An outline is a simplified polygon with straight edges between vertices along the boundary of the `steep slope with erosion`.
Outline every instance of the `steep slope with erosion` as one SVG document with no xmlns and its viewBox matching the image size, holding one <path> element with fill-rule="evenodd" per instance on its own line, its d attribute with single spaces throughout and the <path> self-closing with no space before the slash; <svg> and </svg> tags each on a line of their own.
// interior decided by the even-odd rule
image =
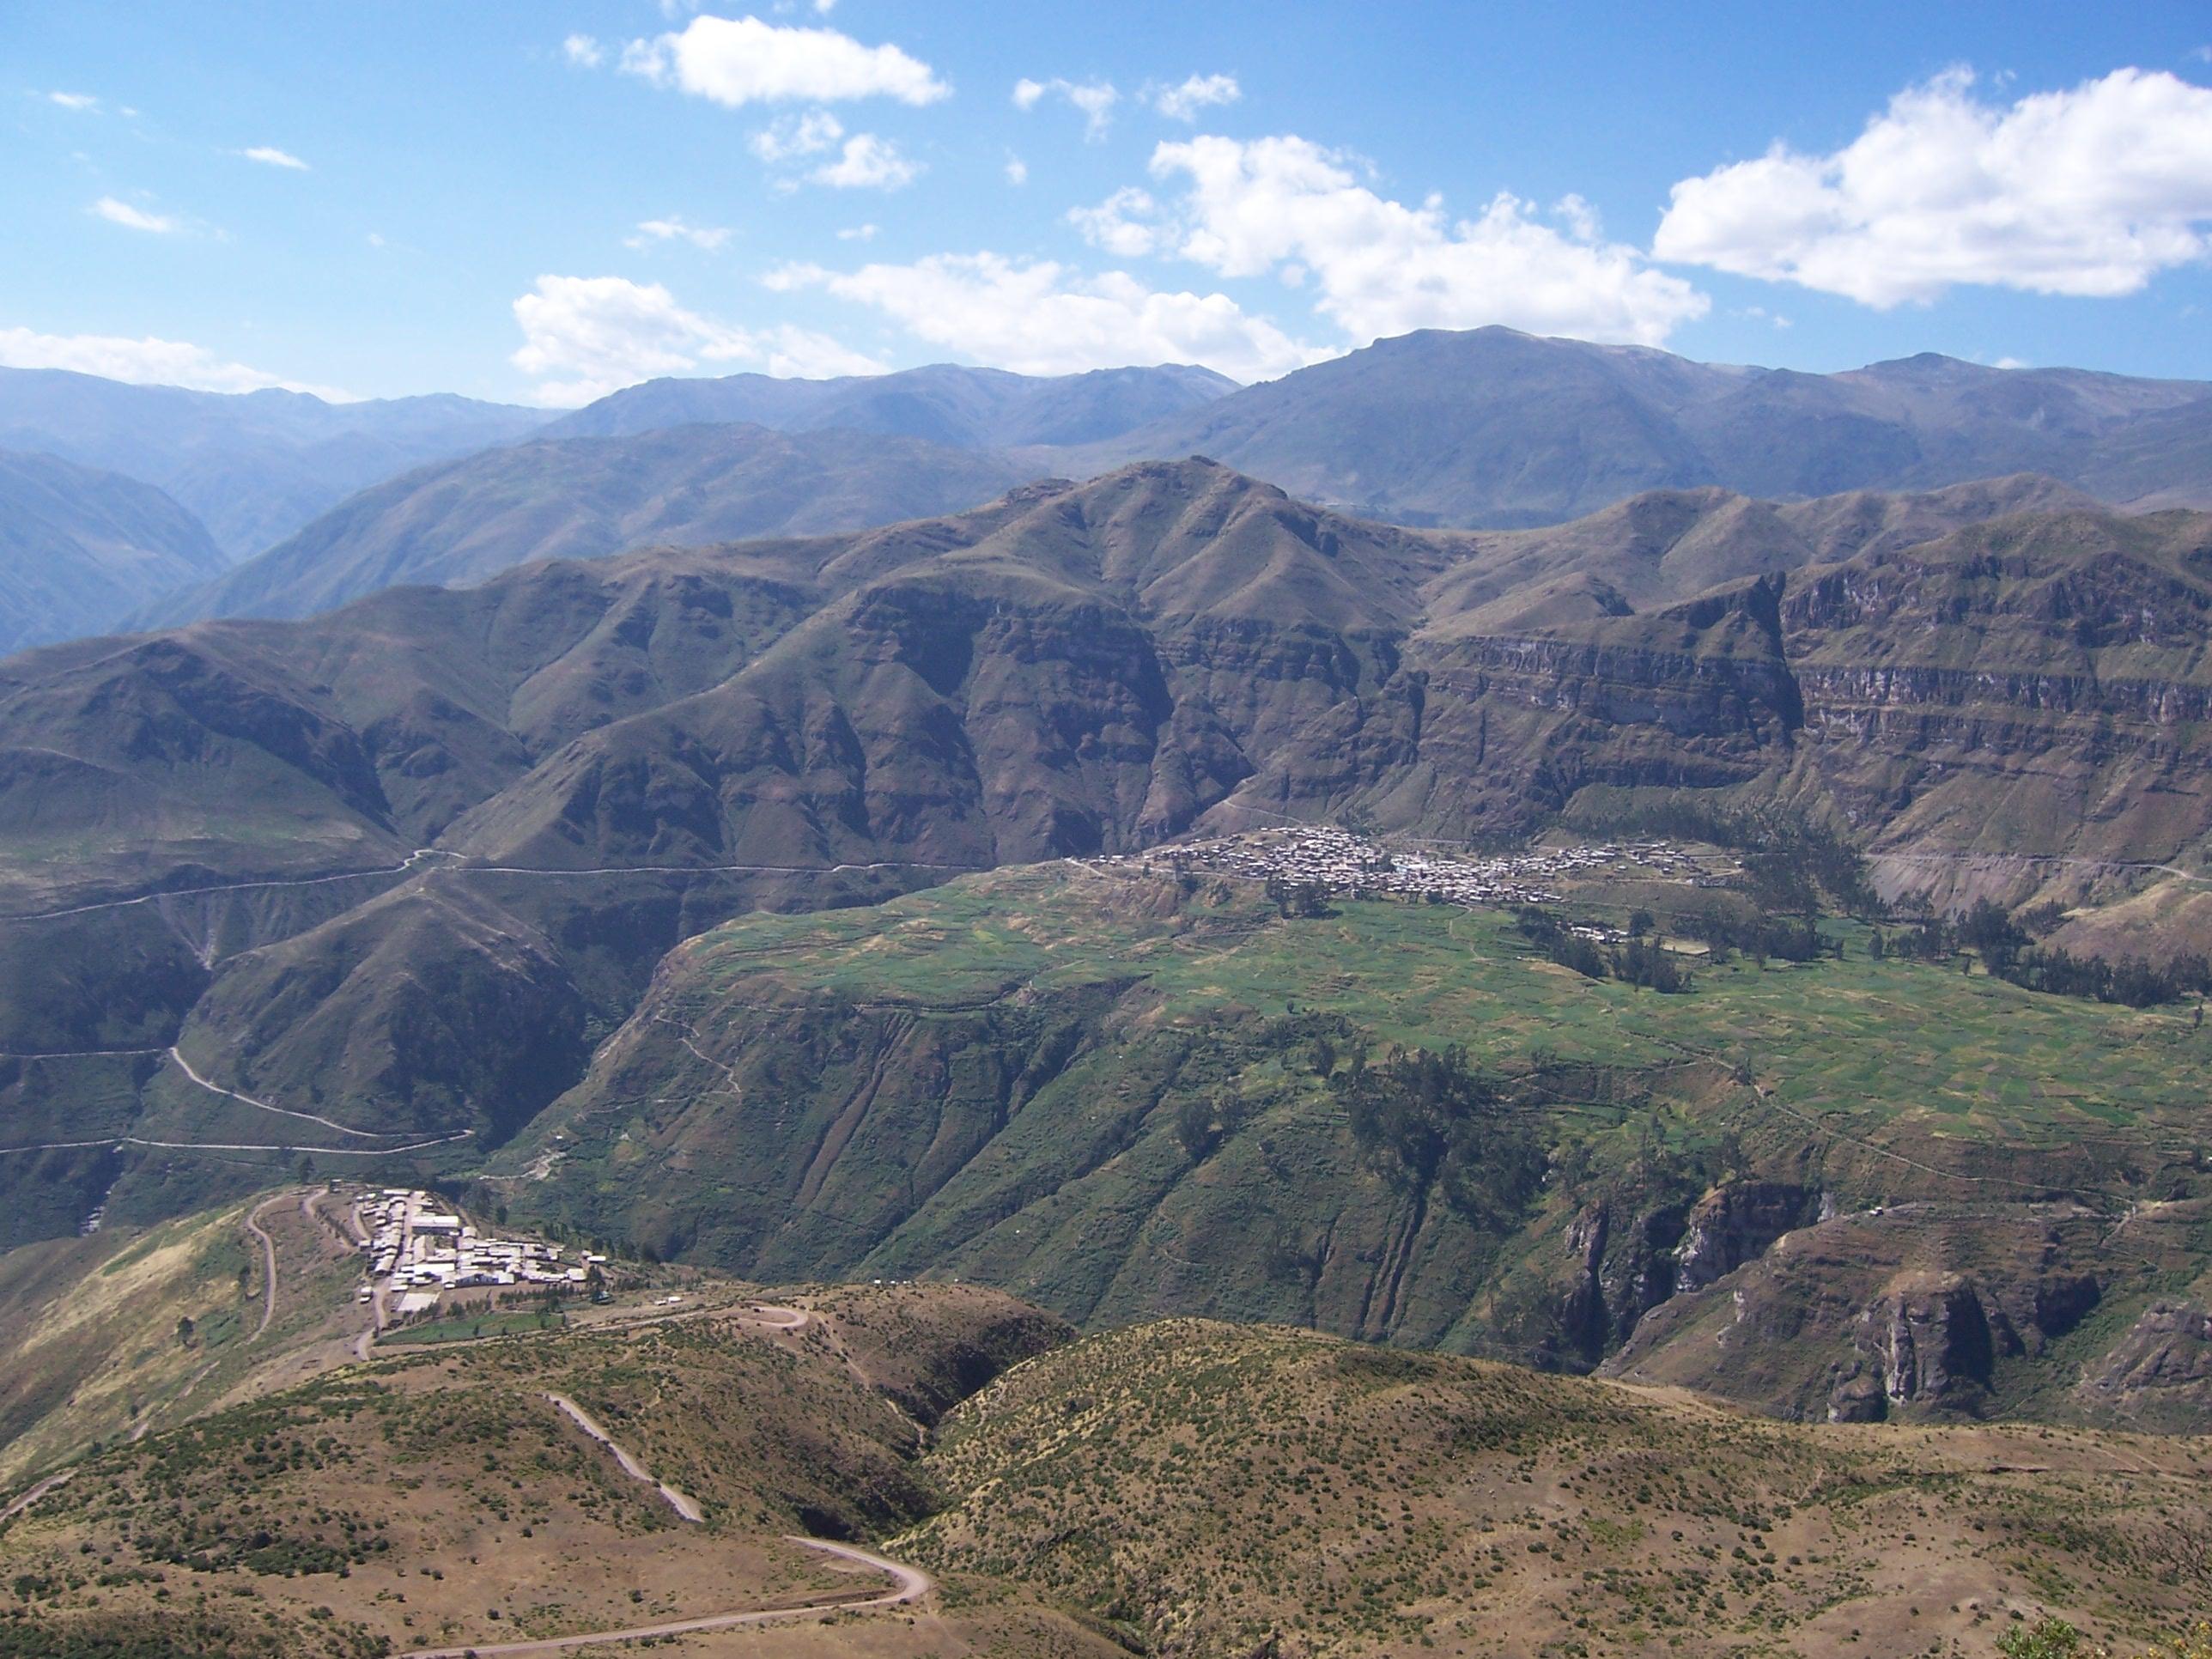
<svg viewBox="0 0 2212 1659">
<path fill-rule="evenodd" d="M 735 914 L 872 902 L 982 866 L 1143 847 L 1186 830 L 1334 817 L 1443 838 L 1524 833 L 1548 817 L 1698 788 L 1833 817 L 1875 845 L 1892 886 L 1954 891 L 1956 871 L 2016 897 L 2125 887 L 2129 859 L 2187 867 L 2205 830 L 2195 775 L 2207 519 L 2185 513 L 2114 520 L 2029 479 L 1910 501 L 1844 500 L 1778 509 L 1709 496 L 1657 500 L 1553 536 L 1544 580 L 1509 585 L 1529 556 L 1518 540 L 1413 532 L 1333 515 L 1208 462 L 1142 464 L 1085 485 L 1030 484 L 975 511 L 851 534 L 522 567 L 473 590 L 397 589 L 306 623 L 233 623 L 44 649 L 0 664 L 0 1038 L 11 1128 L 0 1178 L 42 1226 L 106 1194 L 139 1218 L 228 1189 L 215 1145 L 246 1184 L 344 1133 L 457 1144 L 510 1133 L 631 1012 L 664 951 Z M 198 1080 L 164 1056 L 180 1040 Z"/>
</svg>

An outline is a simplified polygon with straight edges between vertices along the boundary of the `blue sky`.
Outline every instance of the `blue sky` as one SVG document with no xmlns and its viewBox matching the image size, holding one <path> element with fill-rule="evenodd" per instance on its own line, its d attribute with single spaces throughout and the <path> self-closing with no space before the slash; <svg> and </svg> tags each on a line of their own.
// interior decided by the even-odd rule
<svg viewBox="0 0 2212 1659">
<path fill-rule="evenodd" d="M 430 391 L 566 404 L 655 373 L 835 373 L 953 359 L 1048 373 L 1125 362 L 1200 361 L 1249 380 L 1413 327 L 1482 325 L 1656 344 L 1698 358 L 1832 369 L 1929 349 L 1973 359 L 2212 377 L 2212 14 L 2201 3 L 2140 4 L 2115 17 L 2075 4 L 1494 6 L 913 4 L 879 0 L 707 7 L 662 3 L 15 4 L 0 14 L 1 360 L 231 389 L 276 382 L 363 397 Z"/>
</svg>

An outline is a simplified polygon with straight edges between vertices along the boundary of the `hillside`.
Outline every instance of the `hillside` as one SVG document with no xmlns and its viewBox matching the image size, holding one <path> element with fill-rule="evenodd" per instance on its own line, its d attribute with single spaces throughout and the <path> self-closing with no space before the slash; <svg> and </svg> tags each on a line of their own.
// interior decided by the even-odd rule
<svg viewBox="0 0 2212 1659">
<path fill-rule="evenodd" d="M 576 1297 L 553 1325 L 489 1308 L 358 1340 L 347 1208 L 356 1197 L 313 1186 L 149 1231 L 0 1255 L 0 1342 L 12 1387 L 0 1395 L 1 1646 L 30 1659 L 101 1653 L 457 1658 L 517 1642 L 589 1645 L 595 1632 L 702 1656 L 767 1642 L 790 1655 L 1107 1659 L 1109 1655 L 1626 1654 L 1889 1651 L 1988 1655 L 2016 1624 L 2057 1613 L 2127 1650 L 2179 1627 L 2211 1593 L 2197 1489 L 2211 1469 L 2206 1442 L 2048 1428 L 1775 1424 L 1685 1394 L 1342 1342 L 1311 1332 L 1182 1318 L 1133 1324 L 1080 1341 L 1037 1310 L 981 1286 L 884 1282 L 758 1289 L 678 1268 L 617 1265 L 608 1304 Z"/>
<path fill-rule="evenodd" d="M 236 395 L 129 384 L 62 370 L 0 368 L 0 449 L 41 452 L 145 482 L 165 491 L 199 520 L 228 560 L 242 559 L 285 538 L 356 489 L 426 462 L 514 441 L 544 422 L 544 413 L 446 395 L 333 404 L 307 394 L 274 389 Z"/>
<path fill-rule="evenodd" d="M 1573 974 L 1537 951 L 1498 911 L 1340 900 L 1325 917 L 1286 917 L 1249 885 L 1105 864 L 1000 871 L 860 911 L 739 919 L 672 952 L 636 1015 L 594 1054 L 589 1072 L 501 1158 L 519 1208 L 753 1278 L 944 1275 L 999 1285 L 1094 1328 L 1177 1312 L 1307 1325 L 1344 1336 L 1669 1381 L 1787 1417 L 2007 1417 L 2177 1428 L 2212 1423 L 2212 1351 L 2189 1334 L 2212 1288 L 2201 1227 L 2211 1200 L 2169 1080 L 2200 1063 L 2185 1015 L 2119 1010 L 1869 953 L 1863 929 L 1844 935 L 1843 960 L 1692 965 L 1691 988 L 1673 996 Z M 1570 890 L 1576 910 L 1617 916 L 1620 892 L 1687 918 L 1714 901 L 1693 886 L 1644 882 Z M 1401 1046 L 1448 1056 L 1441 1069 L 1399 1066 Z"/>
<path fill-rule="evenodd" d="M 1104 440 L 1211 401 L 1235 389 L 1235 383 L 1206 369 L 1188 365 L 1103 369 L 1066 376 L 1038 377 L 988 368 L 939 364 L 878 375 L 809 380 L 744 374 L 715 379 L 659 379 L 617 392 L 553 422 L 545 436 L 623 436 L 690 424 L 743 422 L 795 433 L 838 428 L 918 439 L 966 449 L 993 450 L 1027 445 L 1079 444 Z"/>
<path fill-rule="evenodd" d="M 1161 1655 L 1662 1655 L 1992 1654 L 2015 1620 L 2055 1611 L 2127 1650 L 2186 1626 L 2212 1593 L 2197 1488 L 2208 1471 L 2206 1444 L 2015 1430 L 1803 1429 L 1747 1421 L 1675 1395 L 1538 1376 L 1478 1361 L 1385 1352 L 1301 1333 L 1179 1321 L 1109 1333 L 1017 1368 L 953 1414 L 928 1465 L 963 1500 L 890 1546 L 930 1565 L 1012 1577 L 1129 1624 Z"/>
<path fill-rule="evenodd" d="M 633 1012 L 664 952 L 733 915 L 871 902 L 979 867 L 1143 848 L 1193 830 L 1331 819 L 1419 837 L 1522 837 L 1555 816 L 1633 812 L 1692 790 L 1854 824 L 1887 891 L 2057 902 L 2133 949 L 2203 948 L 2192 862 L 2209 826 L 2187 713 L 2201 698 L 2204 517 L 2178 513 L 2128 520 L 2074 507 L 2056 486 L 2026 479 L 1921 498 L 1772 507 L 1666 497 L 1561 533 L 1550 562 L 1584 574 L 1513 586 L 1514 539 L 1413 532 L 1334 515 L 1207 462 L 1021 487 L 983 508 L 855 533 L 518 567 L 474 589 L 395 589 L 303 623 L 236 622 L 41 649 L 0 665 L 0 1051 L 8 1147 L 0 1237 L 51 1237 L 104 1200 L 142 1222 L 252 1189 L 305 1146 L 351 1159 L 408 1146 L 446 1168 L 512 1134 L 577 1077 L 593 1045 Z M 1850 556 L 1798 569 L 1762 555 L 1767 522 L 1793 526 L 1786 557 Z M 1674 597 L 1749 560 L 1765 574 Z"/>
<path fill-rule="evenodd" d="M 753 425 L 690 426 L 625 438 L 543 440 L 479 453 L 393 478 L 349 499 L 286 541 L 211 581 L 143 608 L 134 620 L 142 628 L 222 616 L 304 617 L 404 583 L 469 586 L 523 562 L 550 558 L 592 559 L 648 544 L 701 544 L 769 538 L 836 534 L 975 507 L 1021 480 L 1005 462 L 921 441 L 825 430 L 790 436 Z"/>
<path fill-rule="evenodd" d="M 1577 600 L 1587 616 L 1629 614 L 1679 603 L 1719 586 L 1930 543 L 1967 526 L 2020 514 L 2096 511 L 2091 498 L 2049 479 L 2024 474 L 1906 495 L 1863 491 L 1787 503 L 1763 501 L 1716 488 L 1649 492 L 1562 526 L 1522 531 L 1484 532 L 1467 538 L 1468 552 L 1431 590 L 1429 611 L 1431 630 L 1477 633 L 1511 617 L 1563 620 Z"/>
<path fill-rule="evenodd" d="M 1692 362 L 1657 350 L 1536 337 L 1497 326 L 1456 333 L 1430 330 L 1387 340 L 1099 442 L 1033 458 L 1051 470 L 1084 477 L 1140 457 L 1203 453 L 1318 502 L 1407 524 L 1520 527 L 1565 522 L 1648 491 L 1718 487 L 1760 497 L 1800 498 L 1862 490 L 1921 490 L 2018 472 L 2045 473 L 2115 505 L 2211 507 L 2203 461 L 2212 431 L 2212 385 L 2139 380 L 2071 370 L 1999 370 L 1929 355 L 1832 375 Z"/>
<path fill-rule="evenodd" d="M 129 613 L 154 596 L 209 579 L 227 563 L 199 522 L 161 491 L 121 476 L 73 465 L 52 456 L 0 452 L 0 653 L 112 629 Z"/>
<path fill-rule="evenodd" d="M 1051 1325 L 1004 1298 L 951 1290 L 852 1290 L 802 1301 L 795 1324 L 699 1316 L 398 1353 L 217 1410 L 80 1462 L 0 1530 L 0 1561 L 17 1591 L 0 1614 L 0 1644 L 27 1656 L 99 1651 L 355 1656 L 642 1627 L 698 1620 L 785 1625 L 794 1651 L 966 1654 L 1011 1650 L 1090 1659 L 1114 1650 L 1079 1624 L 1003 1585 L 913 1620 L 934 1585 L 919 1574 L 885 1586 L 885 1571 L 803 1540 L 860 1538 L 897 1529 L 940 1501 L 919 1459 L 914 1402 L 957 1399 L 1055 1338 Z M 611 1438 L 646 1478 L 631 1475 L 592 1433 Z"/>
</svg>

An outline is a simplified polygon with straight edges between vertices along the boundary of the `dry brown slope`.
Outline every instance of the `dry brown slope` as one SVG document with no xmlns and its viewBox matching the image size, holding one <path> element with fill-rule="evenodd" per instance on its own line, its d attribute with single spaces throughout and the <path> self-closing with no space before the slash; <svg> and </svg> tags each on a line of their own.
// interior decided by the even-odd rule
<svg viewBox="0 0 2212 1659">
<path fill-rule="evenodd" d="M 936 1566 L 1003 1575 L 1135 1624 L 1168 1655 L 1574 1655 L 1990 1653 L 2014 1611 L 2058 1610 L 2094 1631 L 2137 1637 L 2178 1627 L 2212 1598 L 2212 1553 L 2200 1492 L 2212 1461 L 2207 1443 L 2020 1429 L 1814 1428 L 1747 1418 L 1682 1395 L 1538 1374 L 1473 1360 L 1382 1351 L 1300 1332 L 1176 1321 L 1096 1336 L 1016 1369 L 953 1413 L 930 1467 L 963 1500 L 894 1545 Z"/>
<path fill-rule="evenodd" d="M 1064 1328 L 1003 1296 L 889 1287 L 851 1293 L 789 1330 L 740 1319 L 685 1319 L 621 1331 L 482 1343 L 393 1358 L 239 1405 L 98 1456 L 0 1531 L 0 1567 L 20 1591 L 0 1612 L 0 1651 L 40 1655 L 134 1638 L 159 1617 L 202 1620 L 197 1651 L 338 1656 L 566 1636 L 879 1595 L 881 1582 L 785 1541 L 790 1534 L 853 1539 L 909 1522 L 938 1501 L 918 1457 L 913 1419 L 877 1385 L 844 1326 L 884 1321 L 908 1328 L 923 1352 L 994 1352 L 1009 1360 L 1058 1338 Z M 987 1643 L 996 1627 L 1047 1630 L 1061 1652 L 1096 1652 L 1095 1638 L 1023 1598 L 994 1591 L 1002 1604 L 950 1620 L 955 1653 Z M 560 1410 L 550 1395 L 571 1399 L 653 1475 L 696 1499 L 705 1518 L 691 1524 Z"/>
</svg>

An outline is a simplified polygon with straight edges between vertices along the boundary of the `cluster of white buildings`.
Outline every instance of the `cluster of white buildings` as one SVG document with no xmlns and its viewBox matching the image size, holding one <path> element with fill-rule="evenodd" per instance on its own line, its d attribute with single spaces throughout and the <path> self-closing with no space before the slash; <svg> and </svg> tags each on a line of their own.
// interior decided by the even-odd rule
<svg viewBox="0 0 2212 1659">
<path fill-rule="evenodd" d="M 372 1280 L 358 1293 L 361 1302 L 372 1301 L 379 1286 L 397 1298 L 396 1311 L 405 1315 L 433 1307 L 448 1291 L 478 1287 L 580 1288 L 605 1257 L 587 1252 L 571 1262 L 561 1247 L 539 1241 L 490 1237 L 455 1213 L 444 1210 L 434 1194 L 413 1189 L 387 1188 L 361 1203 L 356 1212 L 366 1237 L 360 1244 Z"/>
<path fill-rule="evenodd" d="M 1337 829 L 1316 826 L 1206 839 L 1090 860 L 1099 866 L 1182 872 L 1186 871 L 1261 881 L 1279 878 L 1295 884 L 1316 883 L 1331 893 L 1358 892 L 1476 906 L 1560 902 L 1560 883 L 1602 878 L 1673 881 L 1684 884 L 1711 884 L 1715 879 L 1695 856 L 1670 842 L 1643 842 L 1541 848 L 1493 858 L 1464 857 L 1395 848 Z"/>
</svg>

